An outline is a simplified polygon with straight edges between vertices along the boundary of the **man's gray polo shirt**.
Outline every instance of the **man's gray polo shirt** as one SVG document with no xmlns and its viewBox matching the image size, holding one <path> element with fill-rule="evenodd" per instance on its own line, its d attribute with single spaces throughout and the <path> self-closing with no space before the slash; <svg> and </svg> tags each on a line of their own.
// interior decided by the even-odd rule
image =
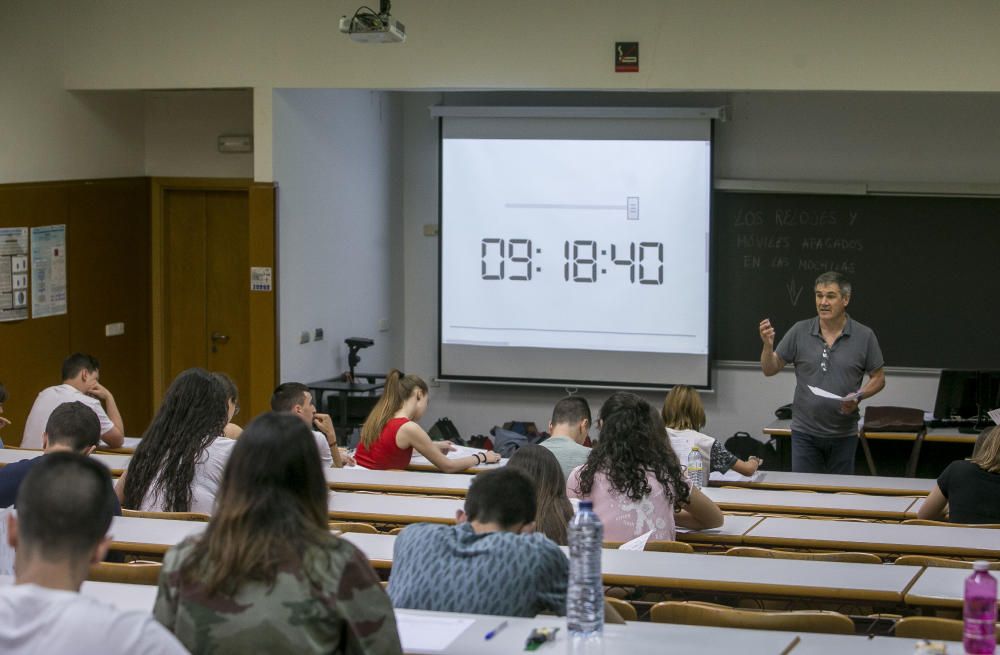
<svg viewBox="0 0 1000 655">
<path fill-rule="evenodd" d="M 591 449 L 581 445 L 569 437 L 565 436 L 552 436 L 539 444 L 552 452 L 558 461 L 565 477 L 568 478 L 570 472 L 575 468 L 585 463 L 591 451 Z"/>
<path fill-rule="evenodd" d="M 865 374 L 883 367 L 884 361 L 876 336 L 872 330 L 848 316 L 842 332 L 830 349 L 820 333 L 818 317 L 797 322 L 783 337 L 775 351 L 782 360 L 795 365 L 796 385 L 793 402 L 792 430 L 818 437 L 843 437 L 856 435 L 859 411 L 844 415 L 840 410 L 840 401 L 815 396 L 808 388 L 809 384 L 842 397 L 859 390 Z"/>
</svg>

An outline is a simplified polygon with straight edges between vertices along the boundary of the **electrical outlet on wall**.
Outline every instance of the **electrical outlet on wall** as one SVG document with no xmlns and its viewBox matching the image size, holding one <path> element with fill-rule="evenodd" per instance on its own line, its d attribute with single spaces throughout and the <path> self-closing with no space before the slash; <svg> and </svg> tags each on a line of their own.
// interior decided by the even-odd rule
<svg viewBox="0 0 1000 655">
<path fill-rule="evenodd" d="M 384 332 L 389 331 L 390 324 L 389 323 L 389 319 L 383 318 L 378 320 L 378 327 L 379 331 Z"/>
<path fill-rule="evenodd" d="M 324 337 L 324 332 L 323 328 L 314 328 L 313 341 L 322 341 Z"/>
<path fill-rule="evenodd" d="M 125 326 L 124 322 L 117 322 L 113 323 L 105 324 L 105 337 L 119 336 L 124 335 L 125 331 Z"/>
<path fill-rule="evenodd" d="M 310 332 L 307 330 L 303 330 L 300 335 L 300 344 L 305 344 L 310 342 Z"/>
</svg>

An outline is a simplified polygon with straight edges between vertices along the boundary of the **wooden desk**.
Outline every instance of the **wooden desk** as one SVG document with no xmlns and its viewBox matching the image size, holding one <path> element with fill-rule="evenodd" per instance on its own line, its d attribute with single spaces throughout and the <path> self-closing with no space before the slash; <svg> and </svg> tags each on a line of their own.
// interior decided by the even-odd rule
<svg viewBox="0 0 1000 655">
<path fill-rule="evenodd" d="M 96 452 L 100 453 L 117 454 L 124 454 L 129 455 L 133 454 L 138 445 L 141 440 L 141 437 L 125 437 L 122 447 L 112 448 L 103 443 L 99 445 Z"/>
<path fill-rule="evenodd" d="M 792 655 L 841 655 L 846 652 L 855 655 L 913 655 L 917 640 L 893 637 L 875 637 L 839 635 L 803 632 L 799 634 L 800 641 L 792 651 Z M 952 655 L 963 655 L 964 649 L 962 642 L 944 642 L 947 646 L 947 652 Z"/>
<path fill-rule="evenodd" d="M 473 479 L 471 475 L 392 470 L 371 470 L 358 466 L 335 469 L 325 469 L 326 480 L 331 489 L 345 491 L 376 491 L 393 493 L 426 494 L 440 494 L 464 497 Z"/>
<path fill-rule="evenodd" d="M 745 545 L 825 550 L 856 550 L 883 553 L 912 554 L 925 554 L 958 557 L 1000 557 L 1000 531 L 994 529 L 946 527 L 804 519 L 767 517 L 750 529 L 743 538 Z"/>
<path fill-rule="evenodd" d="M 900 520 L 912 517 L 909 511 L 915 500 L 907 497 L 851 494 L 812 493 L 796 491 L 780 491 L 744 488 L 709 488 L 701 490 L 724 511 L 763 512 L 815 515 L 841 517 L 859 517 Z"/>
<path fill-rule="evenodd" d="M 914 607 L 933 608 L 962 608 L 964 603 L 964 582 L 972 573 L 972 569 L 956 569 L 936 567 L 926 567 L 905 595 L 906 604 Z M 996 576 L 997 572 L 993 570 L 992 575 Z"/>
<path fill-rule="evenodd" d="M 718 528 L 698 531 L 690 531 L 683 528 L 676 528 L 676 540 L 695 544 L 734 545 L 739 545 L 743 543 L 743 536 L 754 526 L 761 521 L 762 517 L 725 514 L 724 519 L 724 524 Z"/>
<path fill-rule="evenodd" d="M 830 492 L 847 492 L 878 495 L 926 496 L 937 482 L 932 479 L 876 476 L 785 472 L 777 471 L 759 471 L 754 481 L 729 481 L 714 483 L 730 486 L 742 486 L 758 489 L 789 490 L 808 490 Z"/>
<path fill-rule="evenodd" d="M 384 523 L 402 523 L 431 522 L 435 523 L 454 524 L 456 520 L 456 511 L 463 508 L 464 499 L 431 498 L 418 496 L 352 493 L 335 492 L 329 495 L 328 503 L 329 515 L 332 520 L 353 521 L 366 521 Z"/>
<path fill-rule="evenodd" d="M 440 472 L 431 462 L 415 451 L 407 470 L 419 471 Z M 490 464 L 483 464 L 471 467 L 460 472 L 460 474 L 474 474 L 498 468 L 505 465 L 509 461 L 505 458 L 496 463 Z M 447 454 L 448 458 L 453 459 L 467 456 L 475 452 L 486 452 L 485 450 L 461 446 L 458 446 L 455 452 L 451 452 Z"/>
<path fill-rule="evenodd" d="M 114 517 L 109 533 L 112 538 L 111 550 L 159 555 L 189 536 L 203 531 L 207 524 L 199 521 L 184 521 L 169 519 L 155 519 L 128 517 Z"/>
<path fill-rule="evenodd" d="M 112 475 L 120 476 L 127 466 L 130 459 L 130 455 L 122 455 L 95 453 L 90 456 L 99 461 L 110 469 Z M 41 450 L 5 448 L 0 450 L 0 467 L 15 462 L 40 456 L 45 452 Z"/>
</svg>

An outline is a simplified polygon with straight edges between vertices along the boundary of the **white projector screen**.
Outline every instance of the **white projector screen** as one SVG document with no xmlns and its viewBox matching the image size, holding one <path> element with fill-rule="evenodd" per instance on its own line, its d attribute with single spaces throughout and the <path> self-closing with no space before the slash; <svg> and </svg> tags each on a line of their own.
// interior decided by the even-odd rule
<svg viewBox="0 0 1000 655">
<path fill-rule="evenodd" d="M 441 125 L 439 378 L 450 380 L 590 386 L 663 388 L 677 384 L 709 388 L 711 124 L 707 119 L 659 119 L 445 118 Z"/>
</svg>

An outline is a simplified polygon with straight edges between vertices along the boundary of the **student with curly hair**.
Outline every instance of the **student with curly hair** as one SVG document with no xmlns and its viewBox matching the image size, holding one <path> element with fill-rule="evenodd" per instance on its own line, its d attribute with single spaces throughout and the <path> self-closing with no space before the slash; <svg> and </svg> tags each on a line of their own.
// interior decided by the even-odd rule
<svg viewBox="0 0 1000 655">
<path fill-rule="evenodd" d="M 204 533 L 187 539 L 166 553 L 153 615 L 193 653 L 338 653 L 391 655 L 402 652 L 391 603 L 367 559 L 354 545 L 333 535 L 328 529 L 327 488 L 313 432 L 296 416 L 280 413 L 266 413 L 251 421 L 234 447 L 219 490 L 216 510 Z"/>
<path fill-rule="evenodd" d="M 223 430 L 228 421 L 228 410 L 225 390 L 220 382 L 208 371 L 193 367 L 181 373 L 171 384 L 158 411 L 144 434 L 116 488 L 125 508 L 132 510 L 212 513 L 215 497 L 227 460 L 236 442 L 223 436 Z"/>
<path fill-rule="evenodd" d="M 610 396 L 601 408 L 599 422 L 600 436 L 585 464 L 573 470 L 567 482 L 567 492 L 570 497 L 591 499 L 595 512 L 603 522 L 605 541 L 624 542 L 652 531 L 651 540 L 674 540 L 676 524 L 691 529 L 705 529 L 721 526 L 724 517 L 717 506 L 697 489 L 688 485 L 676 454 L 664 443 L 662 427 L 658 429 L 649 403 L 632 393 L 616 392 Z"/>
</svg>

